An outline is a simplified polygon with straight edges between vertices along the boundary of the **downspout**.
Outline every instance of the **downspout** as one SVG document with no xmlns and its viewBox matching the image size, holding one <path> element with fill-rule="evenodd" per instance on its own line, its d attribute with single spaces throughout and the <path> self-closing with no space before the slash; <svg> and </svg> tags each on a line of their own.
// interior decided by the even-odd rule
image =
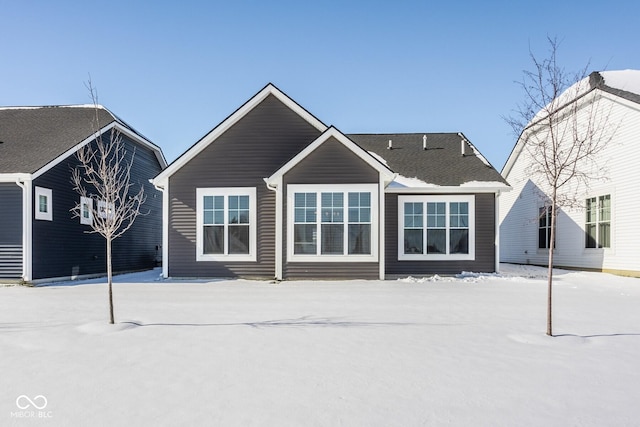
<svg viewBox="0 0 640 427">
<path fill-rule="evenodd" d="M 499 202 L 499 198 L 502 193 L 498 190 L 495 194 L 495 254 L 495 273 L 499 273 L 500 268 L 500 235 Z"/>
<path fill-rule="evenodd" d="M 168 276 L 168 234 L 169 218 L 168 179 L 164 187 L 158 185 L 153 182 L 153 178 L 148 180 L 154 187 L 154 188 L 162 193 L 162 277 L 166 279 Z"/>
<path fill-rule="evenodd" d="M 23 268 L 22 275 L 24 282 L 28 282 L 32 280 L 32 208 L 31 210 L 32 202 L 31 198 L 32 192 L 32 188 L 31 181 L 26 181 L 21 178 L 17 178 L 15 182 L 18 186 L 22 188 L 23 192 L 22 237 L 23 246 L 22 255 Z"/>
<path fill-rule="evenodd" d="M 269 183 L 267 178 L 263 178 L 268 189 L 276 193 L 275 232 L 275 270 L 274 274 L 275 280 L 282 280 L 283 276 L 283 261 L 282 257 L 283 255 L 282 251 L 283 229 L 283 207 L 282 184 L 282 178 L 280 177 L 276 185 L 272 185 Z"/>
<path fill-rule="evenodd" d="M 378 209 L 379 213 L 378 218 L 379 224 L 378 228 L 379 232 L 378 238 L 379 276 L 379 280 L 385 280 L 386 274 L 386 250 L 385 252 L 386 244 L 385 238 L 386 226 L 386 214 L 385 216 L 386 206 L 385 189 L 397 178 L 398 174 L 396 172 L 391 179 L 386 184 L 381 174 L 379 181 L 379 198 Z"/>
</svg>

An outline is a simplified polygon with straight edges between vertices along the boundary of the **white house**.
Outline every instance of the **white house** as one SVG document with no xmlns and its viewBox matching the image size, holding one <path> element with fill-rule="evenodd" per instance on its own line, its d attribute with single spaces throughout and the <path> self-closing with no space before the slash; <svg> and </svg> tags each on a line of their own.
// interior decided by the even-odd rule
<svg viewBox="0 0 640 427">
<path fill-rule="evenodd" d="M 595 158 L 599 177 L 585 184 L 575 183 L 562 191 L 579 202 L 578 206 L 560 209 L 557 219 L 554 265 L 560 267 L 611 272 L 626 275 L 640 276 L 640 224 L 638 220 L 640 201 L 638 194 L 640 175 L 640 70 L 594 72 L 586 79 L 568 89 L 559 99 L 576 99 L 580 108 L 574 111 L 571 107 L 563 107 L 569 118 L 576 117 L 579 125 L 586 125 L 587 109 L 596 104 L 600 116 L 597 120 L 606 119 L 606 137 L 611 139 Z M 547 265 L 551 214 L 544 210 L 549 201 L 544 196 L 549 193 L 542 180 L 530 172 L 531 154 L 525 147 L 525 140 L 521 134 L 502 171 L 502 175 L 514 190 L 501 195 L 499 206 L 500 238 L 500 258 L 502 262 L 525 264 Z"/>
</svg>

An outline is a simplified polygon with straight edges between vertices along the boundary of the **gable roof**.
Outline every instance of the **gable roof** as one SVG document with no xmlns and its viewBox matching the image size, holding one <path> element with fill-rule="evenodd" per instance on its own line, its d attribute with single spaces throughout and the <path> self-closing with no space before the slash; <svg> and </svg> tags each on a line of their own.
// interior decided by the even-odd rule
<svg viewBox="0 0 640 427">
<path fill-rule="evenodd" d="M 393 171 L 399 174 L 391 187 L 430 187 L 439 186 L 446 187 L 491 185 L 498 188 L 508 185 L 504 179 L 465 137 L 460 133 L 404 133 L 400 134 L 347 134 L 348 137 L 365 150 L 375 155 Z M 465 153 L 463 157 L 460 142 L 464 140 Z M 426 149 L 423 148 L 424 136 L 426 136 Z M 390 139 L 392 143 L 392 148 L 388 149 Z"/>
<path fill-rule="evenodd" d="M 270 95 L 274 96 L 284 104 L 321 132 L 326 130 L 327 126 L 276 87 L 271 82 L 255 95 L 193 145 L 185 152 L 168 166 L 166 169 L 153 179 L 154 185 L 163 185 L 163 182 L 196 156 L 236 123 L 262 102 Z"/>
<path fill-rule="evenodd" d="M 33 174 L 62 156 L 68 155 L 70 150 L 74 151 L 96 133 L 96 115 L 102 132 L 114 126 L 155 151 L 160 163 L 164 167 L 166 163 L 159 147 L 155 146 L 134 129 L 104 107 L 91 105 L 76 105 L 74 106 L 13 107 L 0 107 L 0 174 L 21 173 Z"/>
<path fill-rule="evenodd" d="M 596 90 L 600 90 L 607 93 L 635 103 L 640 103 L 640 70 L 629 70 L 596 71 L 592 72 L 589 76 L 575 83 L 564 91 L 557 99 L 552 101 L 560 106 L 556 110 L 561 110 L 576 100 Z M 501 176 L 507 176 L 510 172 L 524 147 L 524 141 L 521 135 L 529 128 L 540 122 L 544 116 L 544 110 L 540 110 L 534 117 L 521 133 L 513 147 L 511 152 L 501 171 Z"/>
<path fill-rule="evenodd" d="M 386 165 L 367 152 L 334 127 L 331 126 L 303 150 L 295 156 L 268 178 L 264 179 L 272 186 L 275 186 L 280 178 L 319 147 L 331 138 L 335 139 L 355 154 L 371 167 L 381 174 L 387 183 L 392 181 L 395 175 Z"/>
</svg>

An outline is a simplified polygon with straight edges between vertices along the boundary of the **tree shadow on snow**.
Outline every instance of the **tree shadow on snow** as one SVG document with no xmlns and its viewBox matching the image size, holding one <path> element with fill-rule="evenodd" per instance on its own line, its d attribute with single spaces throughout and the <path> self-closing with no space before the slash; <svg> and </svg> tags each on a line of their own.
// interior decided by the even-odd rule
<svg viewBox="0 0 640 427">
<path fill-rule="evenodd" d="M 328 318 L 314 318 L 311 316 L 305 316 L 295 319 L 283 319 L 249 322 L 223 323 L 142 323 L 134 321 L 128 321 L 122 322 L 142 327 L 153 326 L 186 326 L 193 327 L 234 326 L 247 326 L 255 328 L 286 327 L 339 327 L 343 328 L 352 327 L 378 327 L 407 326 L 418 325 L 417 323 L 399 322 L 377 322 L 355 321 L 350 321 Z M 453 326 L 451 325 L 437 325 L 440 326 Z"/>
</svg>

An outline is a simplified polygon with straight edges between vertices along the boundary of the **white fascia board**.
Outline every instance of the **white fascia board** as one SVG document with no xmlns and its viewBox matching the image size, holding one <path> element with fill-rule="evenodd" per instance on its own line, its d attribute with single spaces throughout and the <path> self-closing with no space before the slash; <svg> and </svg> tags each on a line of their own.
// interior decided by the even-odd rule
<svg viewBox="0 0 640 427">
<path fill-rule="evenodd" d="M 78 144 L 71 148 L 61 155 L 51 161 L 44 166 L 33 173 L 33 179 L 35 179 L 42 175 L 57 165 L 65 159 L 72 155 L 78 150 L 111 129 L 115 127 L 117 122 L 115 121 L 104 127 L 97 132 L 92 134 L 86 138 Z"/>
<path fill-rule="evenodd" d="M 379 173 L 384 179 L 385 184 L 390 182 L 397 176 L 391 170 L 366 151 L 360 147 L 338 130 L 332 126 L 323 133 L 303 150 L 290 160 L 272 175 L 264 180 L 269 184 L 275 187 L 284 175 L 319 147 L 332 137 L 336 139 L 365 162 Z"/>
<path fill-rule="evenodd" d="M 0 173 L 0 182 L 22 182 L 31 181 L 32 179 L 32 175 L 27 173 Z"/>
<path fill-rule="evenodd" d="M 258 105 L 270 95 L 273 95 L 301 117 L 321 132 L 324 132 L 328 127 L 273 85 L 269 84 L 202 138 L 197 143 L 184 153 L 154 179 L 154 183 L 159 183 L 165 180 L 196 156 Z"/>
<path fill-rule="evenodd" d="M 75 154 L 78 150 L 112 129 L 120 132 L 136 142 L 149 148 L 154 151 L 162 167 L 166 167 L 166 161 L 159 147 L 123 126 L 116 121 L 115 121 L 102 128 L 68 150 L 64 153 L 48 163 L 37 171 L 33 173 L 33 179 L 37 178 L 51 169 L 67 158 Z"/>
<path fill-rule="evenodd" d="M 472 186 L 437 186 L 421 187 L 399 188 L 392 188 L 388 187 L 385 189 L 385 193 L 407 194 L 457 194 L 480 193 L 495 193 L 511 191 L 511 187 L 506 185 L 502 186 L 491 187 L 483 186 L 474 187 Z"/>
<path fill-rule="evenodd" d="M 160 164 L 163 169 L 167 167 L 167 162 L 162 151 L 160 147 L 138 134 L 123 126 L 119 123 L 116 123 L 116 130 L 125 135 L 134 141 L 152 150 L 155 154 Z"/>
</svg>

